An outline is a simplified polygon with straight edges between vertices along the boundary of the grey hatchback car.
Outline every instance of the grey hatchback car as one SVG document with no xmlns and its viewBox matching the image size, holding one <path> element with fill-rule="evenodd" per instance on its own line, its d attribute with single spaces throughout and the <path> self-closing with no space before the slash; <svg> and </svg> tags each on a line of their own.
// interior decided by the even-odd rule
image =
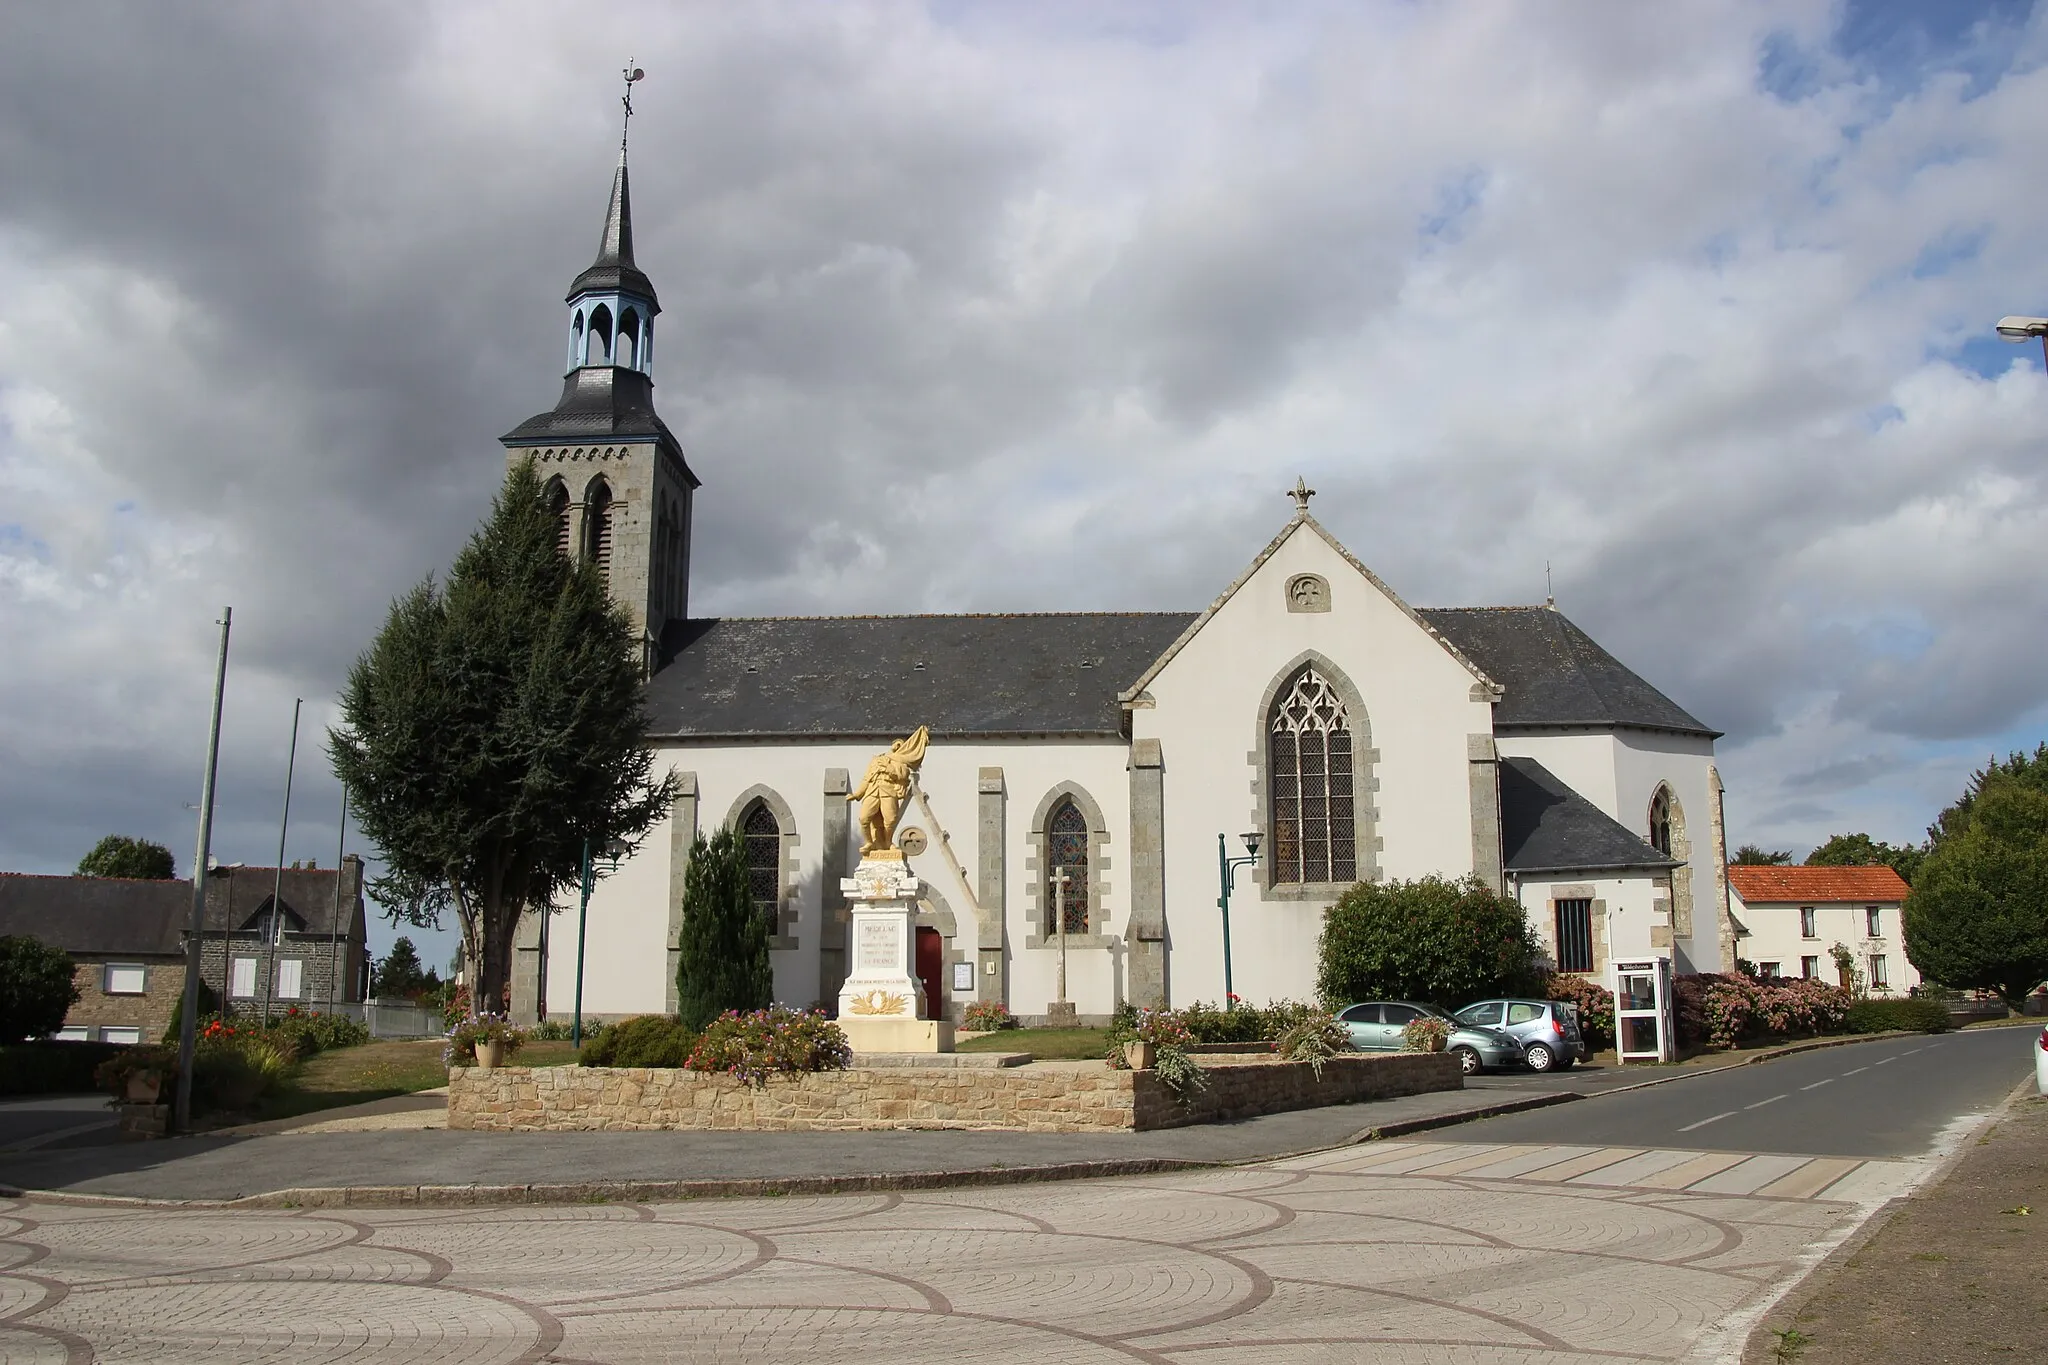
<svg viewBox="0 0 2048 1365">
<path fill-rule="evenodd" d="M 1441 1018 L 1453 1025 L 1446 1049 L 1458 1060 L 1465 1075 L 1524 1062 L 1524 1050 L 1520 1042 L 1503 1030 L 1468 1026 L 1436 1006 L 1413 1002 L 1379 1002 L 1355 1003 L 1339 1011 L 1336 1017 L 1349 1034 L 1353 1048 L 1362 1051 L 1403 1051 L 1406 1026 L 1423 1013 Z"/>
<path fill-rule="evenodd" d="M 1498 999 L 1476 1002 L 1458 1011 L 1456 1018 L 1468 1027 L 1501 1030 L 1517 1039 L 1524 1049 L 1524 1062 L 1536 1072 L 1568 1068 L 1576 1062 L 1589 1060 L 1591 1054 L 1580 1029 L 1576 1006 L 1568 1002 L 1524 999 Z"/>
</svg>

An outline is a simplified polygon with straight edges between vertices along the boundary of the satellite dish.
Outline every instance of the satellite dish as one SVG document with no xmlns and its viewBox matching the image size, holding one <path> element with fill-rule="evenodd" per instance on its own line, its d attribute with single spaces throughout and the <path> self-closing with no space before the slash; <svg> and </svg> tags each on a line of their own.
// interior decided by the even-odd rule
<svg viewBox="0 0 2048 1365">
<path fill-rule="evenodd" d="M 643 80 L 645 75 L 644 70 L 636 67 L 632 69 L 631 73 L 628 79 L 631 83 Z"/>
</svg>

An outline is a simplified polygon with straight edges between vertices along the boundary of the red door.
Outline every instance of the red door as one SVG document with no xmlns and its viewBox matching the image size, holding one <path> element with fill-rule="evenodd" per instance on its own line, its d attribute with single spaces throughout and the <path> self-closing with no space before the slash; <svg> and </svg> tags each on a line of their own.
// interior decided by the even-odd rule
<svg viewBox="0 0 2048 1365">
<path fill-rule="evenodd" d="M 916 930 L 916 971 L 923 985 L 926 1007 L 923 1017 L 930 1019 L 943 1019 L 943 937 L 936 928 L 920 926 Z"/>
</svg>

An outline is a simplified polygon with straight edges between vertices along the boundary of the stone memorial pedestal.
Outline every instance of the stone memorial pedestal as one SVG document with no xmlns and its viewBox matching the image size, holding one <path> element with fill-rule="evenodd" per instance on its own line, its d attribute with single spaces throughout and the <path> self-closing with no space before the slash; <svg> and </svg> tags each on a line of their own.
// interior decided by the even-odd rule
<svg viewBox="0 0 2048 1365">
<path fill-rule="evenodd" d="M 839 1025 L 856 1053 L 951 1053 L 954 1045 L 952 1021 L 925 1018 L 923 986 L 914 972 L 915 902 L 918 884 L 899 855 L 864 856 L 853 877 L 841 880 L 851 913 L 852 968 L 839 996 Z"/>
</svg>

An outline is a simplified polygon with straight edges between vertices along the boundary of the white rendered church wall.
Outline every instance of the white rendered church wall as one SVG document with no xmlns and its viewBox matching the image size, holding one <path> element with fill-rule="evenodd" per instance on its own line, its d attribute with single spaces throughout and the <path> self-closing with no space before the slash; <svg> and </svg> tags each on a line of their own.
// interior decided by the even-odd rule
<svg viewBox="0 0 2048 1365">
<path fill-rule="evenodd" d="M 1492 733 L 1491 703 L 1471 699 L 1475 675 L 1307 525 L 1299 527 L 1147 686 L 1155 705 L 1133 712 L 1133 736 L 1162 741 L 1170 991 L 1173 1002 L 1221 998 L 1223 973 L 1215 835 L 1225 833 L 1233 857 L 1243 852 L 1238 836 L 1259 821 L 1266 717 L 1260 714 L 1267 692 L 1291 665 L 1312 654 L 1335 666 L 1364 701 L 1365 725 L 1352 718 L 1355 743 L 1365 745 L 1368 726 L 1378 790 L 1357 795 L 1377 809 L 1377 847 L 1357 850 L 1360 877 L 1376 862 L 1382 877 L 1460 876 L 1474 869 L 1468 735 Z M 1328 898 L 1299 898 L 1263 889 L 1264 869 L 1240 872 L 1232 903 L 1232 986 L 1244 999 L 1309 998 L 1314 990 L 1316 944 Z M 1328 611 L 1289 611 L 1287 584 L 1305 572 L 1328 581 Z"/>
<path fill-rule="evenodd" d="M 1620 824 L 1648 838 L 1650 806 L 1659 785 L 1668 785 L 1677 803 L 1673 824 L 1681 817 L 1687 866 L 1673 871 L 1672 877 L 1689 879 L 1692 935 L 1679 941 L 1680 970 L 1711 971 L 1720 970 L 1718 923 L 1721 908 L 1716 875 L 1719 852 L 1713 833 L 1712 741 L 1707 738 L 1641 730 L 1617 730 L 1615 747 L 1619 809 L 1613 813 Z"/>
<path fill-rule="evenodd" d="M 1129 844 L 1127 748 L 1121 741 L 960 741 L 933 739 L 920 772 L 920 785 L 967 878 L 977 882 L 978 776 L 982 766 L 1001 767 L 1005 772 L 1006 916 L 1013 1010 L 1038 1013 L 1051 996 L 1055 970 L 1049 954 L 1024 952 L 1031 820 L 1040 798 L 1060 782 L 1079 782 L 1099 808 L 1109 831 L 1107 867 L 1090 869 L 1104 881 L 1104 904 L 1118 933 L 1128 912 L 1125 853 Z M 853 804 L 839 799 L 833 814 L 848 821 L 848 867 L 826 869 L 824 779 L 828 769 L 844 769 L 855 786 L 880 742 L 758 743 L 663 747 L 665 770 L 695 773 L 699 831 L 707 836 L 729 820 L 742 797 L 759 786 L 777 795 L 795 825 L 794 871 L 785 874 L 796 946 L 771 953 L 777 1000 L 805 1007 L 820 999 L 825 882 L 849 875 L 858 847 Z M 665 817 L 615 873 L 596 883 L 590 906 L 585 979 L 585 1013 L 615 1015 L 661 1012 L 666 1005 L 671 828 Z M 910 860 L 912 872 L 938 890 L 955 923 L 947 959 L 971 961 L 979 940 L 973 893 L 952 870 L 931 821 L 913 797 L 899 827 L 925 829 L 930 846 Z M 1122 994 L 1107 951 L 1070 953 L 1069 992 L 1083 1013 L 1108 1013 Z M 551 1002 L 557 1009 L 575 969 L 574 914 L 558 918 L 550 947 Z"/>
<path fill-rule="evenodd" d="M 1516 889 L 1519 902 L 1554 963 L 1557 955 L 1555 900 L 1559 898 L 1591 898 L 1602 914 L 1594 930 L 1597 974 L 1603 985 L 1611 962 L 1665 952 L 1652 931 L 1667 922 L 1661 908 L 1663 893 L 1658 879 L 1649 876 L 1619 877 L 1611 875 L 1561 873 L 1522 881 Z"/>
<path fill-rule="evenodd" d="M 1585 730 L 1547 734 L 1512 734 L 1498 737 L 1496 743 L 1500 756 L 1533 759 L 1581 796 L 1619 822 L 1642 833 L 1639 822 L 1622 813 L 1617 795 L 1618 743 L 1612 729 Z"/>
<path fill-rule="evenodd" d="M 1099 814 L 1108 839 L 1090 841 L 1090 879 L 1100 887 L 1100 917 L 1093 927 L 1098 936 L 1114 936 L 1116 942 L 1068 949 L 1068 997 L 1081 1015 L 1108 1015 L 1124 997 L 1123 950 L 1131 906 L 1129 888 L 1131 841 L 1129 747 L 1119 739 L 1104 741 L 1046 741 L 977 746 L 975 762 L 966 768 L 962 792 L 971 801 L 977 766 L 1000 766 L 1004 771 L 1005 932 L 1009 971 L 1009 1008 L 1016 1014 L 1040 1015 L 1056 997 L 1058 952 L 1049 939 L 1044 947 L 1026 947 L 1052 925 L 1044 868 L 1039 865 L 1036 821 L 1048 798 L 1065 783 L 1076 784 L 1089 800 L 1076 805 Z M 961 861 L 972 867 L 972 822 L 965 824 L 967 845 Z"/>
</svg>

